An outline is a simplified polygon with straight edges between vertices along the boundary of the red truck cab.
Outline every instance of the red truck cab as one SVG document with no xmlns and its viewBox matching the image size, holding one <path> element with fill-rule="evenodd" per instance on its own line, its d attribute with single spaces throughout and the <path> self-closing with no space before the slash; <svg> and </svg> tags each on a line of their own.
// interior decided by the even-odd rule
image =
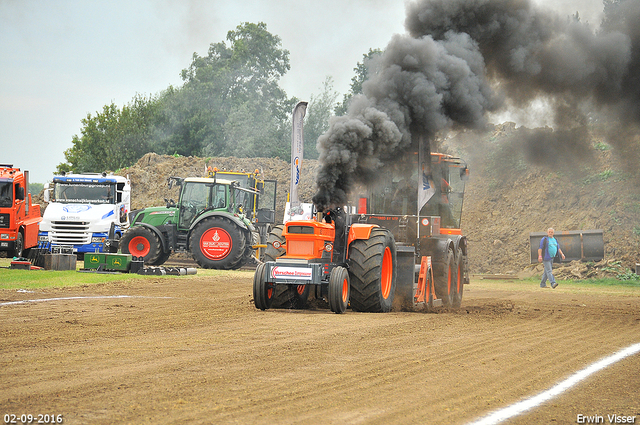
<svg viewBox="0 0 640 425">
<path fill-rule="evenodd" d="M 38 239 L 39 223 L 42 219 L 39 205 L 31 203 L 31 196 L 28 192 L 29 181 L 28 176 L 28 171 L 23 171 L 8 164 L 0 164 L 0 251 L 7 251 L 7 256 L 16 257 L 21 257 L 25 255 L 25 251 L 38 245 Z"/>
</svg>

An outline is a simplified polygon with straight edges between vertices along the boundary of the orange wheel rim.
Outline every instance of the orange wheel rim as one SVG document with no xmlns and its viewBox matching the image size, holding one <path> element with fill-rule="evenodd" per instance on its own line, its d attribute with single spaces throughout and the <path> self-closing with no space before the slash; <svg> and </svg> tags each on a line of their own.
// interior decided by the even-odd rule
<svg viewBox="0 0 640 425">
<path fill-rule="evenodd" d="M 129 251 L 131 255 L 139 257 L 143 257 L 149 254 L 150 250 L 151 250 L 150 243 L 145 237 L 141 236 L 137 236 L 132 238 L 128 245 Z"/>
<path fill-rule="evenodd" d="M 448 268 L 448 291 L 449 295 L 451 293 L 452 281 L 451 275 L 452 271 L 451 265 L 449 265 Z"/>
<path fill-rule="evenodd" d="M 386 299 L 389 297 L 391 291 L 393 268 L 392 257 L 390 248 L 386 246 L 383 256 L 381 274 L 381 289 L 383 298 Z"/>
<path fill-rule="evenodd" d="M 303 295 L 303 294 L 305 290 L 305 285 L 298 285 L 296 288 L 298 295 Z"/>
<path fill-rule="evenodd" d="M 349 286 L 347 278 L 344 278 L 343 282 L 342 293 L 342 300 L 343 302 L 347 302 L 349 293 Z"/>
</svg>

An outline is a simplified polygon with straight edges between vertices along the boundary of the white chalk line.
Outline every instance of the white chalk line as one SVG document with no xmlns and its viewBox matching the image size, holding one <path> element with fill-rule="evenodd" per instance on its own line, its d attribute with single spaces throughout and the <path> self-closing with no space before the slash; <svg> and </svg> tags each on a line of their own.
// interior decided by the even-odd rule
<svg viewBox="0 0 640 425">
<path fill-rule="evenodd" d="M 497 424 L 513 417 L 521 414 L 535 407 L 540 405 L 557 396 L 591 375 L 627 357 L 631 356 L 640 352 L 640 343 L 632 345 L 585 368 L 577 372 L 553 387 L 533 397 L 524 400 L 497 411 L 477 421 L 471 423 L 468 425 L 490 425 Z"/>
<path fill-rule="evenodd" d="M 0 303 L 0 307 L 3 306 L 16 305 L 21 304 L 42 302 L 59 301 L 69 300 L 90 299 L 107 299 L 130 298 L 155 298 L 168 299 L 172 297 L 153 297 L 141 296 L 119 295 L 115 295 L 113 296 L 82 296 L 70 297 L 48 298 L 27 300 L 23 300 L 15 301 Z"/>
</svg>

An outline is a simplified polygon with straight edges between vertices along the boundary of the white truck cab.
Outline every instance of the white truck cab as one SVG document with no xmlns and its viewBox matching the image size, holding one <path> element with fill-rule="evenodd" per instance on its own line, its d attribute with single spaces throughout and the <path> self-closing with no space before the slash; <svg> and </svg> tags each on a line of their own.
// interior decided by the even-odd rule
<svg viewBox="0 0 640 425">
<path fill-rule="evenodd" d="M 129 226 L 129 220 L 131 187 L 129 177 L 103 174 L 66 174 L 54 177 L 52 184 L 45 184 L 44 199 L 48 204 L 40 224 L 39 241 L 41 246 L 73 246 L 73 252 L 78 254 L 102 252 L 112 224 L 115 223 L 115 235 L 118 239 Z"/>
</svg>

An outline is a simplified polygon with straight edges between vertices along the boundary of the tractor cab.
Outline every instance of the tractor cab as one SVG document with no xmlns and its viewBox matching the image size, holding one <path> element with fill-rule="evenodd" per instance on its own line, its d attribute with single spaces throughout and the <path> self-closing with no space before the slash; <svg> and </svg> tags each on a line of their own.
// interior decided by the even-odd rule
<svg viewBox="0 0 640 425">
<path fill-rule="evenodd" d="M 241 187 L 238 182 L 217 178 L 187 178 L 180 181 L 181 187 L 180 197 L 176 206 L 178 210 L 178 229 L 190 229 L 196 218 L 207 212 L 220 212 L 233 214 L 241 219 L 245 218 L 245 206 L 251 207 L 256 191 L 252 189 Z"/>
<path fill-rule="evenodd" d="M 381 225 L 392 230 L 397 241 L 413 244 L 419 236 L 429 236 L 434 233 L 445 234 L 459 234 L 462 212 L 465 183 L 468 179 L 469 171 L 467 165 L 461 159 L 441 153 L 431 153 L 431 163 L 418 168 L 418 155 L 414 154 L 398 162 L 399 166 L 391 170 L 391 178 L 383 179 L 363 190 L 356 202 L 357 213 L 361 216 L 359 220 Z"/>
</svg>

